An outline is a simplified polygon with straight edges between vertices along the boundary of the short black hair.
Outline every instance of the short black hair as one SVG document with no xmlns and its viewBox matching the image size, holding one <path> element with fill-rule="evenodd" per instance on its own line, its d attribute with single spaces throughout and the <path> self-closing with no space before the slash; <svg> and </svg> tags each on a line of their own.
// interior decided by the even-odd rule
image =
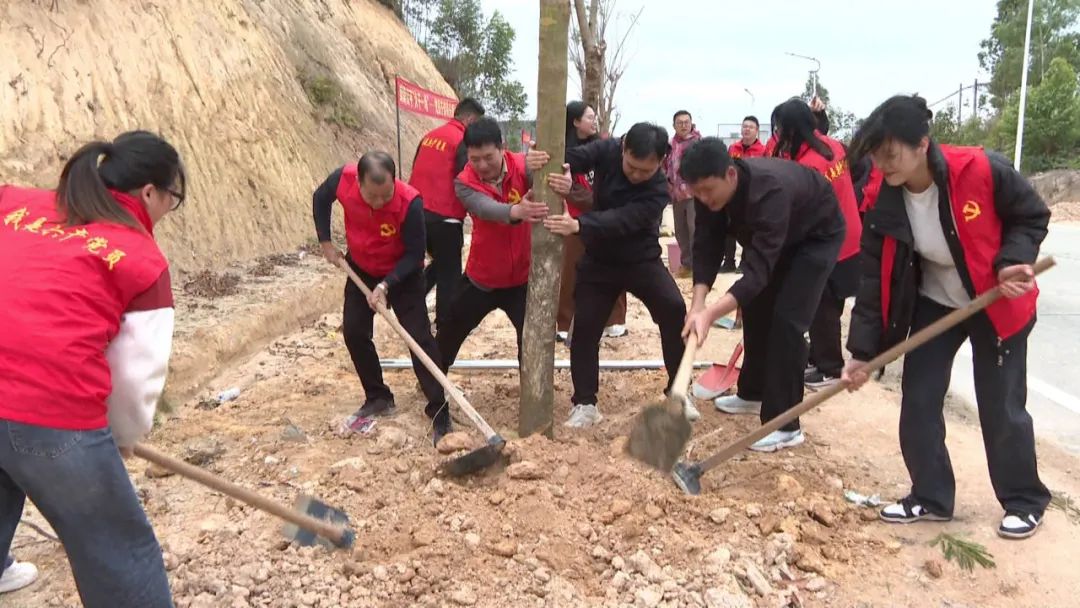
<svg viewBox="0 0 1080 608">
<path fill-rule="evenodd" d="M 692 184 L 709 177 L 724 177 L 728 169 L 732 164 L 727 148 L 721 139 L 714 137 L 706 137 L 694 143 L 682 153 L 678 175 L 687 183 Z"/>
<path fill-rule="evenodd" d="M 849 153 L 854 162 L 876 149 L 888 140 L 896 140 L 913 147 L 918 146 L 923 137 L 929 136 L 930 122 L 934 114 L 928 107 L 925 99 L 917 95 L 897 95 L 885 101 L 870 114 L 856 132 L 849 147 Z"/>
<path fill-rule="evenodd" d="M 358 163 L 358 180 L 362 184 L 369 175 L 374 183 L 379 184 L 385 183 L 385 179 L 388 174 L 393 179 L 396 175 L 396 166 L 394 160 L 388 153 L 381 151 L 374 151 L 363 154 Z"/>
<path fill-rule="evenodd" d="M 492 144 L 501 149 L 503 146 L 503 139 L 501 129 L 498 123 L 495 119 L 488 117 L 484 117 L 472 123 L 466 128 L 463 141 L 467 148 L 472 148 L 481 147 L 488 144 Z"/>
<path fill-rule="evenodd" d="M 760 127 L 760 123 L 757 117 L 753 115 L 749 115 L 745 117 L 744 117 L 742 122 L 750 121 L 754 123 L 759 129 Z"/>
<path fill-rule="evenodd" d="M 633 158 L 645 160 L 654 155 L 657 159 L 662 161 L 670 151 L 669 137 L 666 129 L 652 123 L 641 122 L 633 125 L 623 137 L 622 142 L 624 148 Z"/>
<path fill-rule="evenodd" d="M 459 120 L 470 116 L 481 117 L 485 115 L 485 110 L 481 104 L 475 98 L 465 98 L 459 102 L 454 111 L 454 117 Z"/>
<path fill-rule="evenodd" d="M 679 116 L 684 115 L 688 116 L 691 120 L 693 120 L 692 116 L 690 112 L 686 110 L 678 110 L 673 116 L 673 123 L 677 120 Z"/>
</svg>

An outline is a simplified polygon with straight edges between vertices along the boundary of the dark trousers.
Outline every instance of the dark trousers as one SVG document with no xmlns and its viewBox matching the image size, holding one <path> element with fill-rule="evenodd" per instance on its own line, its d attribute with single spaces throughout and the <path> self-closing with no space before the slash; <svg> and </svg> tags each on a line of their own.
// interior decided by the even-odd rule
<svg viewBox="0 0 1080 608">
<path fill-rule="evenodd" d="M 596 404 L 599 380 L 599 345 L 606 322 L 616 300 L 623 291 L 629 292 L 643 302 L 660 331 L 664 361 L 669 377 L 666 388 L 670 388 L 685 348 L 681 335 L 686 313 L 684 300 L 671 275 L 659 259 L 635 264 L 612 265 L 597 263 L 586 256 L 579 265 L 575 295 L 574 335 L 571 344 L 571 369 L 574 391 L 573 404 Z"/>
<path fill-rule="evenodd" d="M 8 555 L 13 537 L 20 520 L 26 498 L 30 499 L 56 532 L 67 556 L 83 606 L 87 608 L 171 608 L 173 604 L 160 546 L 139 501 L 109 429 L 78 431 L 56 429 L 0 420 L 0 555 Z"/>
<path fill-rule="evenodd" d="M 742 307 L 743 327 L 744 361 L 738 381 L 738 396 L 747 400 L 762 402 L 760 417 L 763 424 L 784 413 L 803 400 L 804 375 L 808 354 L 808 346 L 804 337 L 810 326 L 836 259 L 843 235 L 838 241 L 807 241 L 782 257 L 775 267 L 770 281 L 759 295 Z M 787 431 L 800 429 L 798 419 L 780 428 Z"/>
<path fill-rule="evenodd" d="M 1000 343 L 985 314 L 980 313 L 935 338 L 907 355 L 904 360 L 899 434 L 902 453 L 912 481 L 911 494 L 931 512 L 948 516 L 954 512 L 955 481 L 945 440 L 946 431 L 943 413 L 944 399 L 949 386 L 953 361 L 958 350 L 967 338 L 971 343 L 976 397 L 991 481 L 998 500 L 1004 509 L 1042 515 L 1052 497 L 1038 476 L 1032 419 L 1026 410 L 1026 371 L 1027 339 L 1034 322 L 1019 333 Z M 953 310 L 921 296 L 915 308 L 912 333 L 925 327 Z"/>
<path fill-rule="evenodd" d="M 349 280 L 346 284 L 344 297 L 343 332 L 346 345 L 365 392 L 366 400 L 394 398 L 384 381 L 379 356 L 373 342 L 373 325 L 375 312 L 370 308 L 363 293 Z M 387 301 L 402 326 L 436 364 L 440 364 L 440 358 L 434 337 L 431 332 L 424 299 L 424 283 L 422 275 L 417 271 L 388 291 Z M 445 402 L 444 389 L 416 357 L 412 355 L 413 366 L 423 392 L 428 401 L 426 411 L 431 417 Z M 349 263 L 367 286 L 372 289 L 382 278 L 368 275 L 349 258 Z"/>
<path fill-rule="evenodd" d="M 485 291 L 476 286 L 467 277 L 463 276 L 448 314 L 444 322 L 438 326 L 437 343 L 441 354 L 444 372 L 453 364 L 462 345 L 471 332 L 480 324 L 487 315 L 497 309 L 502 310 L 514 326 L 517 336 L 518 358 L 521 358 L 521 345 L 525 316 L 528 284 L 512 287 Z"/>
<path fill-rule="evenodd" d="M 445 217 L 425 211 L 426 248 L 433 261 L 424 269 L 425 294 L 436 288 L 436 307 L 435 322 L 437 327 L 448 312 L 454 297 L 454 292 L 458 286 L 462 272 L 463 224 L 459 222 L 447 222 Z"/>
<path fill-rule="evenodd" d="M 721 267 L 727 269 L 732 269 L 736 267 L 736 253 L 737 241 L 735 237 L 730 235 L 725 236 L 724 251 L 724 257 L 721 264 Z"/>
<path fill-rule="evenodd" d="M 576 284 L 577 268 L 580 261 L 584 255 L 585 248 L 578 234 L 564 236 L 563 247 L 563 259 L 556 327 L 557 331 L 568 331 L 574 316 L 574 288 Z M 627 303 L 625 291 L 617 299 L 606 324 L 608 326 L 625 324 Z"/>
<path fill-rule="evenodd" d="M 816 313 L 809 329 L 810 345 L 810 360 L 820 372 L 832 377 L 840 377 L 844 364 L 844 359 L 841 341 L 841 317 L 843 313 L 846 298 L 854 296 L 858 289 L 860 266 L 860 256 L 856 255 L 836 264 L 826 284 Z"/>
</svg>

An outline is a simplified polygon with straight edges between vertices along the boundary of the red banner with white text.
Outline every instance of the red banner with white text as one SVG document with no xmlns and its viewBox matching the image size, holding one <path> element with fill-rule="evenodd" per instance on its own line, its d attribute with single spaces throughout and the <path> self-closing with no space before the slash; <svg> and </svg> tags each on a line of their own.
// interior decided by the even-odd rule
<svg viewBox="0 0 1080 608">
<path fill-rule="evenodd" d="M 397 103 L 399 108 L 415 113 L 442 119 L 451 119 L 458 101 L 453 98 L 441 95 L 423 88 L 400 77 L 396 77 Z"/>
</svg>

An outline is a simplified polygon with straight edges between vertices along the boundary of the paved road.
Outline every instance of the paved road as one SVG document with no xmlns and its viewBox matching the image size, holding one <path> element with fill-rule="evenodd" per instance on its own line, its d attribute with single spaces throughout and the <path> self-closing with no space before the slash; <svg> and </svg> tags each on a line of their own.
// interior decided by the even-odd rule
<svg viewBox="0 0 1080 608">
<path fill-rule="evenodd" d="M 1042 255 L 1054 255 L 1058 265 L 1040 277 L 1039 282 L 1041 292 L 1038 311 L 1039 317 L 1029 341 L 1028 370 L 1028 408 L 1034 419 L 1037 434 L 1060 444 L 1067 449 L 1080 453 L 1080 225 L 1052 224 L 1049 234 L 1042 247 Z M 974 395 L 969 344 L 965 344 L 954 364 L 951 390 L 974 405 Z"/>
</svg>

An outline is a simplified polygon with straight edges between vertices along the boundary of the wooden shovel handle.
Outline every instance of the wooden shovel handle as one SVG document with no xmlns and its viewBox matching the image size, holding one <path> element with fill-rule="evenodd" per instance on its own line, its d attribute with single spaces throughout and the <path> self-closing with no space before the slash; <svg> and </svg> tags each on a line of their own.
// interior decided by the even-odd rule
<svg viewBox="0 0 1080 608">
<path fill-rule="evenodd" d="M 221 492 L 262 511 L 269 513 L 330 540 L 339 546 L 347 530 L 343 527 L 334 525 L 327 522 L 296 511 L 282 504 L 267 498 L 253 491 L 228 481 L 203 469 L 163 453 L 145 444 L 137 443 L 133 450 L 135 455 L 203 485 Z"/>
<path fill-rule="evenodd" d="M 377 305 L 377 311 L 391 326 L 394 330 L 407 344 L 411 351 L 437 380 L 444 389 L 449 399 L 457 405 L 489 442 L 497 434 L 475 410 L 460 391 L 453 385 L 442 371 L 398 321 L 383 305 Z M 351 267 L 346 259 L 343 257 L 338 259 L 338 264 L 348 275 L 351 280 L 366 297 L 370 297 L 371 291 Z"/>
<path fill-rule="evenodd" d="M 690 382 L 690 377 L 698 348 L 698 339 L 695 331 L 692 330 L 686 341 L 684 353 L 678 368 L 670 391 L 671 395 L 681 400 L 686 397 L 688 386 Z"/>
<path fill-rule="evenodd" d="M 908 353 L 962 322 L 988 306 L 1001 297 L 1000 288 L 996 286 L 980 295 L 967 305 L 955 310 L 926 327 L 869 361 L 863 369 L 868 375 L 881 369 L 901 356 Z M 847 388 L 846 382 L 839 382 L 820 391 L 816 392 L 783 414 L 768 422 L 752 432 L 729 444 L 699 465 L 703 472 L 708 471 L 738 454 L 757 441 L 813 409 Z M 1046 257 L 1037 261 L 1033 266 L 1033 271 L 1037 275 L 1056 265 L 1053 257 Z"/>
</svg>

